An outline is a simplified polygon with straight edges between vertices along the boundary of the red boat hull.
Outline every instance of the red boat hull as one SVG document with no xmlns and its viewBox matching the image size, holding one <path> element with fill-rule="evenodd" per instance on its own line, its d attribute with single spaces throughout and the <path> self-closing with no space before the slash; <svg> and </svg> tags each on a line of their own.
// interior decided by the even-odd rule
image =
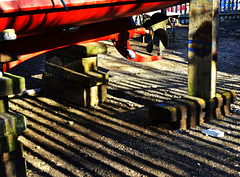
<svg viewBox="0 0 240 177">
<path fill-rule="evenodd" d="M 45 52 L 70 45 L 111 39 L 119 52 L 127 59 L 137 62 L 146 62 L 158 60 L 162 57 L 160 56 L 142 56 L 133 51 L 128 40 L 136 34 L 146 34 L 146 28 L 137 28 L 131 20 L 131 16 L 165 8 L 171 6 L 187 2 L 189 0 L 103 0 L 20 0 L 0 0 L 0 32 L 6 29 L 14 29 L 17 35 L 17 39 L 3 44 L 0 49 L 0 54 L 8 55 L 8 59 L 3 60 L 3 72 L 11 68 L 26 60 Z M 68 33 L 63 31 L 64 28 L 74 27 L 75 26 L 81 26 L 75 33 Z M 128 50 L 129 51 L 134 54 L 134 57 L 129 56 Z M 16 59 L 16 54 L 18 60 L 12 61 Z"/>
<path fill-rule="evenodd" d="M 90 24 L 105 21 L 126 17 L 151 11 L 156 10 L 163 9 L 167 7 L 185 2 L 187 0 L 170 0 L 166 1 L 142 0 L 87 0 L 83 1 L 77 0 L 65 0 L 65 4 L 69 11 L 67 12 L 60 0 L 37 0 L 33 1 L 27 0 L 23 1 L 11 0 L 4 0 L 0 2 L 0 31 L 3 31 L 5 29 L 14 29 L 18 37 L 43 32 L 76 26 Z"/>
</svg>

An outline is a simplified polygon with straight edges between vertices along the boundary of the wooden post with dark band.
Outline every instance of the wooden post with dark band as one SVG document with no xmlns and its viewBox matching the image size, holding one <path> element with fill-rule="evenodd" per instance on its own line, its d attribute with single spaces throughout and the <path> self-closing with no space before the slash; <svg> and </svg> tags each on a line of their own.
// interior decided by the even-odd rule
<svg viewBox="0 0 240 177">
<path fill-rule="evenodd" d="M 216 93 L 217 64 L 217 42 L 218 16 L 218 0 L 190 0 L 189 24 L 189 28 L 188 63 L 188 95 L 193 96 L 199 97 L 205 99 L 210 99 L 215 97 Z"/>
</svg>

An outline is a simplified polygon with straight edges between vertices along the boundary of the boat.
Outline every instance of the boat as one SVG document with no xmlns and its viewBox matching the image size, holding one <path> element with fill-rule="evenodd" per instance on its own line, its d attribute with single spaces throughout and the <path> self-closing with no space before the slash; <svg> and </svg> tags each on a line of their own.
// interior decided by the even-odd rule
<svg viewBox="0 0 240 177">
<path fill-rule="evenodd" d="M 147 29 L 137 27 L 131 20 L 131 16 L 165 8 L 176 5 L 181 4 L 186 2 L 186 0 L 36 0 L 32 1 L 26 0 L 0 0 L 0 28 L 1 36 L 10 30 L 15 31 L 8 36 L 16 36 L 16 39 L 8 39 L 0 38 L 0 49 L 1 57 L 0 62 L 5 63 L 12 62 L 16 64 L 45 52 L 70 45 L 110 39 L 115 40 L 117 48 L 123 56 L 133 61 L 154 61 L 160 58 L 158 57 L 142 57 L 137 54 L 135 58 L 130 58 L 125 48 L 132 50 L 128 41 L 135 33 L 142 34 L 147 34 Z M 117 42 L 120 38 L 124 39 L 123 42 Z M 128 36 L 123 36 L 126 32 Z M 7 69 L 11 69 L 10 64 Z"/>
</svg>

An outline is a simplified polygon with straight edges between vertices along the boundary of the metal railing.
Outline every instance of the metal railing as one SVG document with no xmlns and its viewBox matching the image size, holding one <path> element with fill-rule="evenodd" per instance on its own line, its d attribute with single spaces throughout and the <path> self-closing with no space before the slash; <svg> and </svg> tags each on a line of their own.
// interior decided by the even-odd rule
<svg viewBox="0 0 240 177">
<path fill-rule="evenodd" d="M 219 12 L 220 20 L 229 19 L 240 19 L 240 0 L 220 0 L 219 3 Z M 187 4 L 184 4 L 167 8 L 167 12 L 170 13 L 177 13 L 180 15 L 179 20 L 180 23 L 186 24 L 188 23 L 189 11 L 189 3 L 185 3 Z"/>
</svg>

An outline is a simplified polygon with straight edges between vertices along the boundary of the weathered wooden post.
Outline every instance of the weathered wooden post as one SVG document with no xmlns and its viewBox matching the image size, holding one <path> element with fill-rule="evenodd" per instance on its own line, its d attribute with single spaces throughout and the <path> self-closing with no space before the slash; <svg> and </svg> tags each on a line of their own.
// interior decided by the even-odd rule
<svg viewBox="0 0 240 177">
<path fill-rule="evenodd" d="M 23 156 L 23 148 L 21 142 L 18 141 L 18 137 L 26 128 L 26 120 L 25 116 L 19 114 L 15 114 L 9 111 L 8 100 L 8 95 L 12 95 L 20 93 L 25 90 L 25 79 L 22 77 L 16 76 L 8 73 L 4 73 L 0 78 L 0 177 L 26 177 L 26 166 L 25 159 L 21 156 Z"/>
<path fill-rule="evenodd" d="M 222 105 L 216 105 L 215 101 L 210 101 L 216 97 L 216 90 L 217 68 L 217 47 L 219 16 L 219 0 L 190 0 L 189 24 L 189 32 L 188 65 L 188 95 L 202 98 L 206 100 L 210 100 L 209 103 L 215 105 L 210 109 L 217 109 L 213 107 L 217 107 Z M 214 118 L 214 115 L 207 114 L 205 119 L 210 120 Z"/>
<path fill-rule="evenodd" d="M 165 102 L 154 105 L 149 108 L 149 116 L 155 124 L 171 123 L 173 127 L 178 128 L 185 129 L 193 127 L 197 125 L 201 125 L 203 122 L 211 120 L 230 113 L 230 103 L 236 102 L 236 93 L 233 91 L 229 91 L 218 89 L 216 89 L 217 69 L 217 44 L 218 18 L 218 0 L 190 0 L 189 27 L 189 41 L 188 64 L 188 96 L 184 96 L 183 98 Z"/>
<path fill-rule="evenodd" d="M 75 45 L 47 53 L 47 61 L 45 67 L 45 71 L 43 75 L 43 83 L 42 90 L 48 95 L 76 105 L 83 106 L 94 106 L 99 105 L 104 102 L 107 98 L 107 91 L 108 75 L 105 73 L 98 70 L 97 61 L 97 54 L 103 54 L 107 52 L 107 48 L 105 44 L 95 42 L 79 45 Z"/>
<path fill-rule="evenodd" d="M 189 38 L 188 67 L 188 95 L 202 98 L 207 99 L 214 98 L 216 94 L 216 89 L 217 67 L 217 44 L 218 18 L 218 0 L 190 0 L 189 25 Z"/>
</svg>

